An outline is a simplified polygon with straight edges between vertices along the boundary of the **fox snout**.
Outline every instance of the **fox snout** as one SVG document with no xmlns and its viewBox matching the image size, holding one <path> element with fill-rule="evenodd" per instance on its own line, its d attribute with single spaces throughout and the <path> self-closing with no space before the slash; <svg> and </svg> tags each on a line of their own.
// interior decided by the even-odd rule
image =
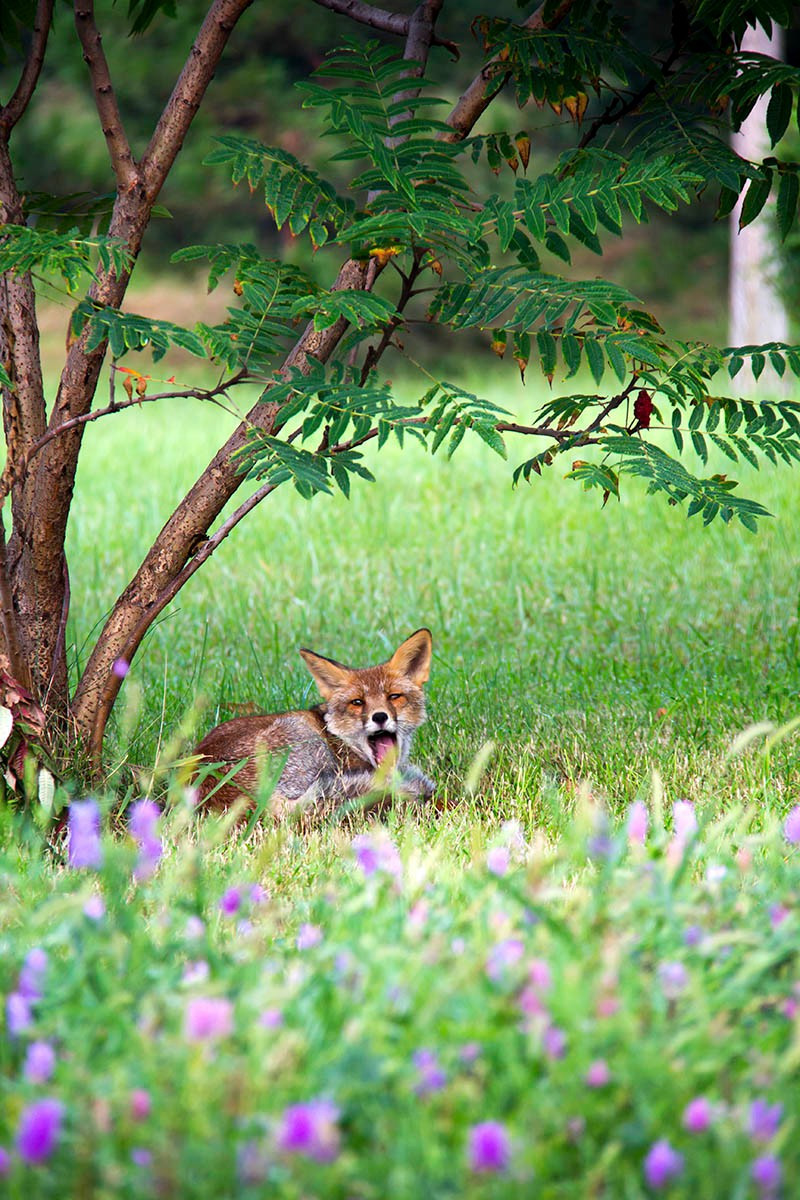
<svg viewBox="0 0 800 1200">
<path fill-rule="evenodd" d="M 423 686 L 429 675 L 431 652 L 431 637 L 428 630 L 419 630 L 402 644 L 387 662 L 376 667 L 355 669 L 307 650 L 300 651 L 325 700 L 325 722 L 329 731 L 344 742 L 371 766 L 378 767 L 392 751 L 401 765 L 406 761 L 410 749 L 413 731 L 426 719 Z"/>
</svg>

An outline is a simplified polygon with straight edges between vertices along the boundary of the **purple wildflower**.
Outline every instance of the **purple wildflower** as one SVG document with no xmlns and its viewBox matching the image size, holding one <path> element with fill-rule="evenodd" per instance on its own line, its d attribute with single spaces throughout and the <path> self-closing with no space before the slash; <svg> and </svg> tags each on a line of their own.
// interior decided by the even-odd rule
<svg viewBox="0 0 800 1200">
<path fill-rule="evenodd" d="M 101 920 L 105 914 L 105 903 L 101 894 L 93 894 L 85 903 L 83 907 L 83 913 L 89 919 L 95 921 Z"/>
<path fill-rule="evenodd" d="M 153 872 L 163 853 L 163 848 L 156 827 L 161 814 L 157 805 L 151 800 L 143 799 L 134 803 L 130 808 L 129 821 L 129 830 L 139 849 L 139 855 L 134 871 L 134 877 L 137 881 L 147 879 Z"/>
<path fill-rule="evenodd" d="M 182 976 L 182 984 L 189 986 L 206 982 L 210 976 L 210 967 L 206 960 L 201 959 L 188 962 L 185 967 Z"/>
<path fill-rule="evenodd" d="M 685 966 L 680 961 L 668 961 L 659 965 L 658 972 L 658 977 L 663 993 L 667 999 L 674 999 L 684 991 L 689 981 L 689 976 Z"/>
<path fill-rule="evenodd" d="M 41 998 L 42 994 L 44 976 L 48 965 L 48 956 L 45 950 L 40 947 L 35 947 L 28 954 L 19 973 L 17 991 L 28 1000 L 36 1000 Z"/>
<path fill-rule="evenodd" d="M 790 909 L 781 904 L 772 904 L 769 909 L 769 915 L 770 923 L 773 929 L 777 928 L 790 914 Z"/>
<path fill-rule="evenodd" d="M 125 678 L 129 672 L 130 668 L 130 664 L 126 659 L 120 656 L 113 661 L 111 670 L 113 675 L 117 678 L 121 680 Z"/>
<path fill-rule="evenodd" d="M 475 1173 L 497 1173 L 505 1171 L 509 1165 L 511 1150 L 510 1137 L 504 1125 L 496 1121 L 487 1121 L 472 1126 L 469 1132 L 468 1151 L 468 1158 L 470 1170 Z"/>
<path fill-rule="evenodd" d="M 377 873 L 383 873 L 400 882 L 402 876 L 402 862 L 397 848 L 388 835 L 384 833 L 358 835 L 351 840 L 351 847 L 358 865 L 365 877 L 369 877 Z"/>
<path fill-rule="evenodd" d="M 764 1199 L 774 1197 L 779 1189 L 782 1178 L 782 1167 L 779 1159 L 771 1155 L 764 1155 L 754 1160 L 751 1166 L 750 1175 L 759 1190 L 760 1197 Z"/>
<path fill-rule="evenodd" d="M 25 1078 L 30 1082 L 37 1083 L 43 1083 L 49 1080 L 55 1068 L 56 1058 L 54 1048 L 46 1041 L 34 1041 L 28 1047 L 23 1070 Z"/>
<path fill-rule="evenodd" d="M 23 1032 L 30 1027 L 33 1021 L 29 1000 L 19 992 L 12 992 L 6 998 L 6 1027 L 10 1036 L 17 1037 Z"/>
<path fill-rule="evenodd" d="M 685 1131 L 695 1134 L 705 1132 L 710 1126 L 712 1119 L 712 1111 L 710 1103 L 706 1098 L 701 1096 L 693 1099 L 687 1104 L 683 1112 L 682 1123 Z"/>
<path fill-rule="evenodd" d="M 648 812 L 646 806 L 641 800 L 637 800 L 629 806 L 626 822 L 627 837 L 630 844 L 645 844 L 647 838 L 648 824 Z"/>
<path fill-rule="evenodd" d="M 497 982 L 507 970 L 517 964 L 522 958 L 524 951 L 524 944 L 519 938 L 508 938 L 495 943 L 488 954 L 486 962 L 486 974 L 493 982 Z"/>
<path fill-rule="evenodd" d="M 547 992 L 552 986 L 552 974 L 546 961 L 542 959 L 536 958 L 529 963 L 528 970 L 528 975 L 531 985 L 540 992 Z"/>
<path fill-rule="evenodd" d="M 701 926 L 694 924 L 686 928 L 683 939 L 686 946 L 691 948 L 699 945 L 702 941 L 704 936 L 704 932 Z"/>
<path fill-rule="evenodd" d="M 242 903 L 242 896 L 239 887 L 229 887 L 223 894 L 219 902 L 219 907 L 222 913 L 226 916 L 232 916 L 236 914 L 240 908 Z"/>
<path fill-rule="evenodd" d="M 480 1043 L 476 1041 L 472 1041 L 464 1044 L 459 1051 L 459 1056 L 462 1062 L 466 1064 L 470 1064 L 476 1061 L 482 1052 L 482 1048 Z"/>
<path fill-rule="evenodd" d="M 778 1130 L 783 1113 L 783 1106 L 780 1102 L 771 1105 L 761 1097 L 757 1097 L 749 1106 L 748 1115 L 747 1132 L 754 1141 L 761 1142 L 769 1142 Z"/>
<path fill-rule="evenodd" d="M 263 1028 L 274 1029 L 280 1027 L 284 1022 L 283 1014 L 279 1008 L 269 1008 L 262 1011 L 259 1017 L 259 1023 Z"/>
<path fill-rule="evenodd" d="M 63 1105 L 55 1099 L 47 1098 L 36 1102 L 25 1108 L 21 1115 L 16 1141 L 17 1151 L 24 1162 L 35 1165 L 50 1157 L 60 1136 L 60 1130 L 63 1113 Z"/>
<path fill-rule="evenodd" d="M 796 844 L 800 843 L 800 805 L 796 805 L 789 813 L 785 819 L 783 826 L 783 833 L 786 840 L 792 844 Z"/>
<path fill-rule="evenodd" d="M 9 1173 L 11 1166 L 11 1157 L 8 1151 L 4 1147 L 0 1146 L 0 1178 L 4 1177 Z"/>
<path fill-rule="evenodd" d="M 193 915 L 187 918 L 184 932 L 184 936 L 189 940 L 198 940 L 204 936 L 205 932 L 205 925 L 201 918 L 195 915 Z"/>
<path fill-rule="evenodd" d="M 70 804 L 68 819 L 68 862 L 70 867 L 74 869 L 91 868 L 98 869 L 102 866 L 103 854 L 100 838 L 100 830 L 101 816 L 99 807 L 96 801 L 91 798 L 83 801 L 74 801 Z"/>
<path fill-rule="evenodd" d="M 187 1004 L 184 1023 L 184 1035 L 187 1040 L 195 1042 L 211 1041 L 231 1034 L 233 1030 L 233 1006 L 228 999 L 217 997 L 193 997 Z"/>
<path fill-rule="evenodd" d="M 492 848 L 487 852 L 486 859 L 487 868 L 489 872 L 499 877 L 504 876 L 508 871 L 510 864 L 510 852 L 508 846 L 497 846 Z"/>
<path fill-rule="evenodd" d="M 434 1051 L 426 1048 L 421 1048 L 414 1053 L 412 1060 L 418 1072 L 418 1078 L 414 1088 L 415 1093 L 420 1096 L 443 1089 L 447 1081 L 446 1074 L 440 1065 Z"/>
<path fill-rule="evenodd" d="M 659 1189 L 664 1187 L 683 1172 L 684 1160 L 683 1155 L 674 1150 L 667 1139 L 660 1139 L 652 1145 L 644 1161 L 644 1173 L 647 1184 L 654 1189 Z"/>
<path fill-rule="evenodd" d="M 585 1075 L 585 1081 L 588 1087 L 593 1088 L 600 1088 L 605 1086 L 609 1083 L 611 1076 L 610 1070 L 605 1060 L 599 1059 L 591 1063 Z"/>
<path fill-rule="evenodd" d="M 131 1160 L 135 1166 L 144 1168 L 149 1167 L 152 1163 L 152 1155 L 151 1151 L 145 1148 L 138 1147 L 131 1150 Z"/>
<path fill-rule="evenodd" d="M 340 1110 L 330 1101 L 322 1097 L 306 1102 L 288 1106 L 283 1113 L 277 1134 L 277 1146 L 286 1153 L 299 1154 L 319 1162 L 331 1162 L 338 1155 L 340 1138 L 337 1123 Z"/>
<path fill-rule="evenodd" d="M 313 948 L 320 944 L 323 939 L 323 934 L 321 929 L 316 925 L 309 923 L 302 923 L 299 929 L 296 941 L 296 946 L 298 950 L 304 950 Z"/>
<path fill-rule="evenodd" d="M 269 899 L 269 893 L 262 885 L 256 882 L 252 884 L 249 890 L 249 898 L 250 902 L 254 907 L 260 905 Z"/>
<path fill-rule="evenodd" d="M 566 1052 L 567 1040 L 565 1032 L 559 1027 L 554 1025 L 549 1025 L 544 1031 L 542 1038 L 542 1045 L 545 1055 L 549 1059 L 554 1060 L 563 1058 Z"/>
</svg>

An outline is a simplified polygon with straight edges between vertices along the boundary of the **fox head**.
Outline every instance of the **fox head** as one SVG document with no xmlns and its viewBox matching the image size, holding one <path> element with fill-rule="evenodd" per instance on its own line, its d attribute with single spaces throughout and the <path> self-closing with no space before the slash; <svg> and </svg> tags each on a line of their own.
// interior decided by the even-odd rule
<svg viewBox="0 0 800 1200">
<path fill-rule="evenodd" d="M 378 767 L 388 753 L 395 751 L 399 765 L 407 760 L 414 730 L 425 720 L 425 701 L 422 688 L 429 676 L 432 651 L 432 638 L 429 630 L 421 628 L 402 643 L 387 662 L 374 667 L 354 669 L 305 649 L 299 650 L 325 701 L 325 719 L 328 730 L 374 767 Z"/>
</svg>

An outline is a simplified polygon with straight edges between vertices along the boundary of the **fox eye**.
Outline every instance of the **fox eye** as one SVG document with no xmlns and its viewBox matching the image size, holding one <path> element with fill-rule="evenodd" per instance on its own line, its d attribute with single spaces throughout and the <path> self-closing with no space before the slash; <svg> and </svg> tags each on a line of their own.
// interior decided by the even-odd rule
<svg viewBox="0 0 800 1200">
<path fill-rule="evenodd" d="M 405 699 L 404 694 L 400 693 L 395 693 L 387 695 L 390 701 L 395 701 Z"/>
<path fill-rule="evenodd" d="M 349 701 L 351 706 L 359 708 L 364 706 L 364 700 L 360 698 L 354 698 Z"/>
</svg>

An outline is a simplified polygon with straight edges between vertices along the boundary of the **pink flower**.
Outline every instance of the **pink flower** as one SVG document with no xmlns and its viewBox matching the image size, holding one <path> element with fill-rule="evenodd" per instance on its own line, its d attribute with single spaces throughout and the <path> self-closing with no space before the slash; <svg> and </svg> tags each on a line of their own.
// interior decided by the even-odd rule
<svg viewBox="0 0 800 1200">
<path fill-rule="evenodd" d="M 685 843 L 696 832 L 698 827 L 694 804 L 688 801 L 679 800 L 673 804 L 673 828 L 674 836 Z"/>
<path fill-rule="evenodd" d="M 270 1008 L 261 1012 L 259 1019 L 259 1023 L 262 1027 L 272 1029 L 280 1027 L 284 1021 L 283 1014 L 280 1009 L 274 1008 Z"/>
<path fill-rule="evenodd" d="M 296 941 L 296 946 L 298 950 L 304 950 L 312 948 L 318 945 L 323 939 L 323 935 L 322 931 L 318 926 L 308 923 L 302 923 L 299 929 Z"/>
<path fill-rule="evenodd" d="M 101 894 L 94 894 L 88 898 L 83 907 L 83 913 L 89 919 L 95 921 L 101 920 L 105 914 L 105 903 Z"/>
<path fill-rule="evenodd" d="M 517 964 L 522 958 L 524 951 L 524 944 L 519 938 L 507 938 L 498 942 L 490 949 L 486 963 L 486 974 L 492 981 L 497 982 L 507 970 Z"/>
<path fill-rule="evenodd" d="M 783 826 L 783 833 L 786 840 L 792 844 L 796 844 L 800 843 L 800 805 L 796 805 L 790 812 L 785 819 Z"/>
<path fill-rule="evenodd" d="M 712 1119 L 712 1110 L 709 1101 L 704 1097 L 696 1097 L 688 1103 L 683 1113 L 682 1121 L 684 1129 L 693 1134 L 705 1132 L 710 1126 Z"/>
<path fill-rule="evenodd" d="M 359 835 L 352 839 L 351 846 L 358 865 L 365 878 L 381 872 L 399 881 L 402 877 L 403 868 L 398 849 L 386 833 Z"/>
<path fill-rule="evenodd" d="M 563 1058 L 566 1051 L 567 1041 L 565 1032 L 560 1028 L 551 1024 L 545 1030 L 542 1036 L 542 1045 L 546 1057 L 553 1060 Z"/>
<path fill-rule="evenodd" d="M 194 997 L 188 1001 L 185 1014 L 184 1027 L 184 1035 L 188 1041 L 197 1042 L 211 1041 L 230 1035 L 233 1031 L 233 1006 L 228 999 L 216 997 Z"/>
<path fill-rule="evenodd" d="M 599 1059 L 591 1063 L 588 1069 L 584 1080 L 589 1088 L 600 1088 L 605 1086 L 609 1083 L 611 1076 L 609 1068 L 605 1060 Z"/>
<path fill-rule="evenodd" d="M 492 848 L 487 852 L 486 861 L 487 868 L 489 872 L 497 876 L 503 876 L 507 873 L 510 863 L 510 852 L 508 846 L 497 846 Z"/>
<path fill-rule="evenodd" d="M 552 986 L 552 975 L 549 966 L 545 960 L 537 958 L 530 961 L 528 968 L 528 975 L 531 985 L 540 992 L 547 992 Z"/>
<path fill-rule="evenodd" d="M 43 1083 L 49 1080 L 55 1068 L 56 1060 L 55 1052 L 50 1043 L 43 1041 L 34 1041 L 28 1047 L 24 1067 L 24 1076 L 29 1082 L 38 1083 Z"/>
<path fill-rule="evenodd" d="M 507 1170 L 510 1160 L 511 1148 L 510 1137 L 504 1125 L 496 1121 L 487 1121 L 472 1126 L 469 1132 L 468 1149 L 468 1158 L 470 1170 L 475 1173 L 499 1173 Z"/>
<path fill-rule="evenodd" d="M 339 1113 L 338 1108 L 328 1100 L 321 1098 L 288 1106 L 283 1113 L 277 1135 L 277 1146 L 285 1152 L 311 1158 L 318 1162 L 329 1162 L 336 1158 L 339 1151 L 340 1136 L 337 1124 Z"/>
<path fill-rule="evenodd" d="M 689 982 L 689 975 L 683 963 L 676 961 L 668 961 L 659 965 L 658 972 L 659 983 L 666 998 L 675 999 L 684 991 Z"/>
<path fill-rule="evenodd" d="M 231 887 L 224 892 L 219 902 L 220 911 L 227 916 L 235 915 L 241 906 L 242 898 L 240 889 L 236 887 Z"/>
<path fill-rule="evenodd" d="M 114 676 L 121 680 L 125 678 L 129 672 L 130 668 L 129 662 L 124 658 L 120 656 L 115 659 L 112 665 L 112 672 Z"/>
<path fill-rule="evenodd" d="M 629 843 L 642 845 L 646 842 L 648 827 L 648 813 L 645 804 L 641 801 L 637 800 L 629 807 L 626 824 L 627 835 Z"/>
<path fill-rule="evenodd" d="M 150 1115 L 152 1104 L 149 1093 L 145 1089 L 139 1088 L 134 1088 L 130 1094 L 130 1110 L 133 1120 L 138 1121 L 143 1121 Z"/>
</svg>

